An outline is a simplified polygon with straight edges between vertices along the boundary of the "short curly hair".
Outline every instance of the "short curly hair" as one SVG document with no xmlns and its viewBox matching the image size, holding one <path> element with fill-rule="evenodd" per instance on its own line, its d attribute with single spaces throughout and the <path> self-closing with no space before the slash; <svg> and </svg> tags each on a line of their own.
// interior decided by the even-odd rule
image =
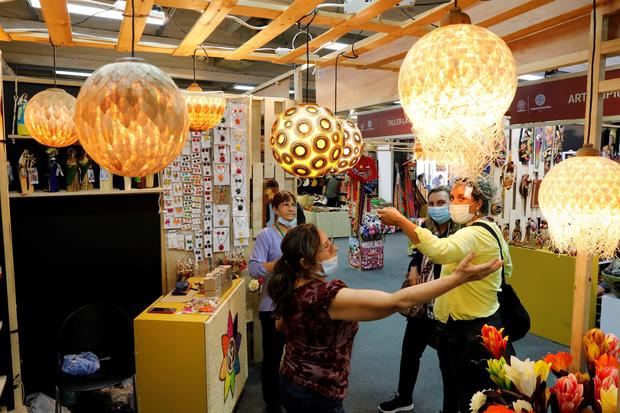
<svg viewBox="0 0 620 413">
<path fill-rule="evenodd" d="M 488 215 L 492 204 L 495 198 L 497 191 L 497 187 L 488 176 L 479 176 L 472 179 L 460 181 L 472 188 L 471 196 L 475 201 L 482 200 L 482 205 L 480 211 L 482 215 Z"/>
</svg>

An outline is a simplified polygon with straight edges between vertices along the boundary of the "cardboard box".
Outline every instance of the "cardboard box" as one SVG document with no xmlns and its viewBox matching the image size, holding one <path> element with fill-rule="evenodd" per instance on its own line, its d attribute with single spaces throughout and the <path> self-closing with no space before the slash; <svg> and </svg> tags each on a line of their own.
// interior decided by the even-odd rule
<svg viewBox="0 0 620 413">
<path fill-rule="evenodd" d="M 222 292 L 226 292 L 232 285 L 232 266 L 228 265 L 221 265 L 217 268 L 220 270 L 221 276 L 221 288 Z"/>
<path fill-rule="evenodd" d="M 203 282 L 203 286 L 206 296 L 212 296 L 212 293 L 217 290 L 221 290 L 221 273 L 216 271 L 212 271 L 214 272 L 209 273 L 204 277 Z"/>
</svg>

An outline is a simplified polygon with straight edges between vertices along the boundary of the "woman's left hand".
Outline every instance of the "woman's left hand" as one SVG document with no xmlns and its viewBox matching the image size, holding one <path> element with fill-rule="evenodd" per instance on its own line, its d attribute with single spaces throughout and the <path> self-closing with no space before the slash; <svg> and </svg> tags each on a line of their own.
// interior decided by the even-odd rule
<svg viewBox="0 0 620 413">
<path fill-rule="evenodd" d="M 391 225 L 400 227 L 402 222 L 406 219 L 398 210 L 392 207 L 385 207 L 387 208 L 378 209 L 377 214 L 383 223 L 387 225 Z"/>
</svg>

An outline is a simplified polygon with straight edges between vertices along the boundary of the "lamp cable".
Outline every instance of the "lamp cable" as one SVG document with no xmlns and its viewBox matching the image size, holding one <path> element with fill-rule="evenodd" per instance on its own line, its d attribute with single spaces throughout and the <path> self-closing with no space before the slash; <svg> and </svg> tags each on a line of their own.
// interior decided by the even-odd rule
<svg viewBox="0 0 620 413">
<path fill-rule="evenodd" d="M 586 138 L 585 144 L 591 144 L 592 118 L 592 112 L 594 96 L 593 93 L 594 79 L 594 71 L 593 66 L 596 54 L 596 25 L 597 21 L 596 12 L 596 0 L 592 0 L 593 7 L 592 11 L 593 27 L 593 39 L 591 60 L 588 68 L 590 80 L 589 91 L 589 97 L 588 120 L 588 130 L 586 134 Z"/>
<path fill-rule="evenodd" d="M 340 57 L 343 57 L 347 59 L 356 59 L 359 57 L 355 51 L 355 45 L 359 38 L 363 30 L 360 30 L 351 45 L 351 49 L 350 51 L 352 55 L 347 57 L 346 51 L 337 54 L 335 61 L 335 67 L 334 72 L 335 76 L 334 83 L 334 114 L 337 115 L 337 103 L 338 69 L 338 62 Z"/>
<path fill-rule="evenodd" d="M 131 26 L 132 32 L 131 41 L 132 39 L 131 54 L 132 58 L 136 57 L 135 56 L 135 7 L 134 0 L 131 0 L 132 11 L 131 18 Z"/>
</svg>

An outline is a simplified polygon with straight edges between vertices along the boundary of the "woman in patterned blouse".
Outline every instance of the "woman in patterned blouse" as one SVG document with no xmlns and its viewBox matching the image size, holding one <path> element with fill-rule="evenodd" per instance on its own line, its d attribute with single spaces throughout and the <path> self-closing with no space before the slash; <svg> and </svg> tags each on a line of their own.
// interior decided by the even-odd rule
<svg viewBox="0 0 620 413">
<path fill-rule="evenodd" d="M 324 232 L 307 223 L 289 230 L 283 240 L 281 246 L 283 255 L 275 264 L 274 272 L 268 284 L 268 292 L 274 302 L 276 314 L 280 316 L 278 327 L 285 333 L 286 349 L 281 368 L 282 402 L 288 413 L 344 413 L 343 402 L 347 389 L 353 340 L 358 329 L 358 321 L 367 321 L 381 319 L 417 304 L 426 302 L 464 283 L 481 279 L 501 267 L 499 258 L 480 265 L 469 265 L 474 253 L 468 255 L 455 270 L 453 276 L 402 289 L 392 294 L 375 290 L 357 290 L 348 288 L 342 280 L 326 281 L 326 275 L 337 268 L 337 249 Z"/>
</svg>

